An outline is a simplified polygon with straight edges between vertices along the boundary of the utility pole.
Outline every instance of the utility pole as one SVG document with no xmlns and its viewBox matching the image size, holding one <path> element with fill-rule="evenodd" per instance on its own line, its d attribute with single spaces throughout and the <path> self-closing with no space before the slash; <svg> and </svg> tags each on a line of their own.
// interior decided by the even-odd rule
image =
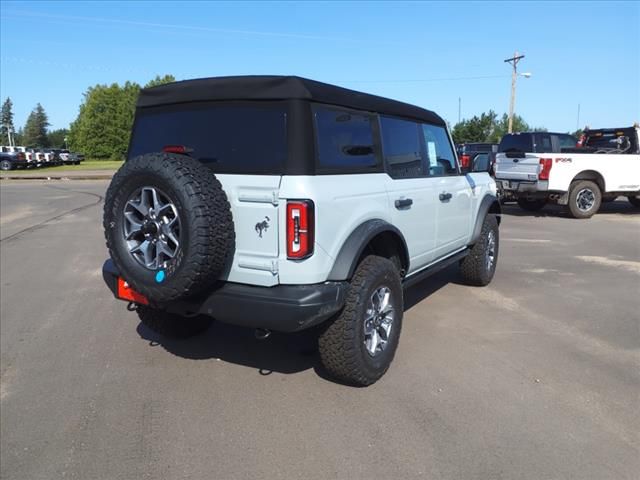
<svg viewBox="0 0 640 480">
<path fill-rule="evenodd" d="M 461 97 L 459 97 L 458 113 L 458 123 L 462 122 L 461 121 Z"/>
<path fill-rule="evenodd" d="M 577 117 L 576 130 L 577 132 L 580 128 L 579 123 L 580 125 L 580 104 L 578 104 L 577 113 Z"/>
<path fill-rule="evenodd" d="M 513 57 L 504 60 L 505 63 L 510 63 L 513 68 L 512 74 L 511 93 L 510 106 L 509 110 L 508 125 L 508 133 L 513 133 L 513 118 L 515 106 L 516 85 L 517 77 L 517 63 L 526 56 L 517 54 L 519 53 L 516 51 Z"/>
</svg>

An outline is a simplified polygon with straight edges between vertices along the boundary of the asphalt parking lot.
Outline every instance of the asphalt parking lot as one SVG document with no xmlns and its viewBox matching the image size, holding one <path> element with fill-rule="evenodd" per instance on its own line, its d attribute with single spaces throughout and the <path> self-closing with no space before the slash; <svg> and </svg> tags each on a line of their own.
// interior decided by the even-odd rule
<svg viewBox="0 0 640 480">
<path fill-rule="evenodd" d="M 640 216 L 623 200 L 608 204 L 591 221 L 572 220 L 553 207 L 534 216 L 508 206 L 501 230 L 501 249 L 496 278 L 487 289 L 460 286 L 455 268 L 447 270 L 405 293 L 408 305 L 398 354 L 388 374 L 371 388 L 357 389 L 330 382 L 318 368 L 308 337 L 276 335 L 262 343 L 254 339 L 253 332 L 216 323 L 204 336 L 184 341 L 166 341 L 144 328 L 122 303 L 114 300 L 102 282 L 100 268 L 106 254 L 101 227 L 101 201 L 108 182 L 1 182 L 0 187 L 0 364 L 0 476 L 4 479 L 255 479 L 397 479 L 424 478 L 463 479 L 637 479 L 640 466 Z"/>
</svg>

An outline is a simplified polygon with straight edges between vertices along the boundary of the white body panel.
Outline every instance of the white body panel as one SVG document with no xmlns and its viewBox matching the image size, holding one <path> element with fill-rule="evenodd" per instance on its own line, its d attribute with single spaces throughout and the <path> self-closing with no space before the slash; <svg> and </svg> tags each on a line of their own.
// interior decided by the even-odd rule
<svg viewBox="0 0 640 480">
<path fill-rule="evenodd" d="M 278 263 L 279 249 L 278 222 L 279 208 L 278 191 L 281 176 L 216 174 L 230 202 L 235 231 L 235 251 L 231 269 L 222 279 L 227 281 L 264 286 L 272 286 L 278 284 Z M 265 221 L 269 224 L 267 228 L 258 229 L 255 227 Z"/>
<path fill-rule="evenodd" d="M 435 258 L 436 251 L 437 220 L 439 204 L 437 179 L 422 178 L 394 179 L 385 174 L 386 179 L 385 183 L 388 193 L 388 206 L 392 219 L 391 223 L 397 227 L 403 234 L 407 243 L 410 263 L 409 274 L 427 265 Z M 410 199 L 414 202 L 409 208 L 398 210 L 395 206 L 395 201 Z"/>
<path fill-rule="evenodd" d="M 522 158 L 517 162 L 503 154 L 498 154 L 496 160 L 496 180 L 537 181 L 540 170 L 539 159 L 544 158 L 549 158 L 553 160 L 548 182 L 539 182 L 538 190 L 546 190 L 560 192 L 567 192 L 574 178 L 582 172 L 593 171 L 601 175 L 604 180 L 605 188 L 604 192 L 634 192 L 640 190 L 640 155 L 626 154 L 584 154 L 564 153 L 552 154 L 541 153 L 537 154 L 526 154 L 526 158 Z"/>
<path fill-rule="evenodd" d="M 263 286 L 272 286 L 278 284 L 312 284 L 326 281 L 334 265 L 335 260 L 346 240 L 358 226 L 370 220 L 379 219 L 396 226 L 404 235 L 410 254 L 410 273 L 415 272 L 467 245 L 470 239 L 480 202 L 487 193 L 496 195 L 495 183 L 485 172 L 459 176 L 393 180 L 385 173 L 372 174 L 296 176 L 236 175 L 217 174 L 231 205 L 236 235 L 236 246 L 231 268 L 221 280 Z M 315 239 L 313 255 L 303 260 L 288 260 L 286 244 L 286 203 L 288 199 L 309 199 L 314 202 L 315 216 Z M 394 201 L 403 196 L 410 198 L 415 202 L 406 210 L 396 210 Z M 440 202 L 439 195 L 443 191 L 452 192 L 452 199 L 448 202 Z M 261 229 L 256 227 L 266 220 L 269 227 Z"/>
</svg>

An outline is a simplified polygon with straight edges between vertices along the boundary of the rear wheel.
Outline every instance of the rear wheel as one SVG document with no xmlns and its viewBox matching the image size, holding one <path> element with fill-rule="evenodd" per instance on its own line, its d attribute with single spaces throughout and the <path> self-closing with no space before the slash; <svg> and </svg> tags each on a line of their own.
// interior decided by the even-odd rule
<svg viewBox="0 0 640 480">
<path fill-rule="evenodd" d="M 403 313 L 403 294 L 399 272 L 391 261 L 382 257 L 371 255 L 365 258 L 357 268 L 350 285 L 344 309 L 319 337 L 319 351 L 322 364 L 331 375 L 346 383 L 358 386 L 367 386 L 377 381 L 389 368 L 398 345 L 401 330 Z"/>
<path fill-rule="evenodd" d="M 8 160 L 2 160 L 0 163 L 0 170 L 4 171 L 8 171 L 12 169 L 12 162 Z"/>
<path fill-rule="evenodd" d="M 517 202 L 519 206 L 523 209 L 527 211 L 538 211 L 542 209 L 547 203 L 547 199 L 539 199 L 531 200 L 524 198 L 518 198 Z"/>
<path fill-rule="evenodd" d="M 570 213 L 574 218 L 583 219 L 589 218 L 595 214 L 600 208 L 602 200 L 602 194 L 597 184 L 588 180 L 582 180 L 573 183 L 570 188 L 568 205 Z"/>
<path fill-rule="evenodd" d="M 631 196 L 627 197 L 629 201 L 634 207 L 639 208 L 640 208 L 640 195 L 635 195 L 637 196 Z"/>
<path fill-rule="evenodd" d="M 160 335 L 170 338 L 186 338 L 198 335 L 208 329 L 213 322 L 213 318 L 202 315 L 191 317 L 184 317 L 164 311 L 141 305 L 137 309 L 137 313 L 142 324 Z"/>
</svg>

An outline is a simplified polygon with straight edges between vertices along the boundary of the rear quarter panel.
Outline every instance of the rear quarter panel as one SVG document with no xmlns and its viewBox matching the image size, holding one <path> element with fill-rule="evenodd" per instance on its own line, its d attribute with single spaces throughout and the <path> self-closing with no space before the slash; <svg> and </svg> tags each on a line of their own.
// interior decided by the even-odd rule
<svg viewBox="0 0 640 480">
<path fill-rule="evenodd" d="M 286 207 L 286 199 L 312 199 L 315 207 L 315 235 L 314 254 L 307 259 L 298 261 L 288 260 L 286 254 L 286 222 L 285 213 L 281 214 L 279 219 L 280 243 L 279 270 L 280 284 L 310 284 L 326 281 L 333 266 L 334 261 L 347 238 L 360 224 L 372 219 L 379 219 L 392 223 L 385 183 L 386 173 L 374 174 L 300 176 L 286 176 L 282 178 L 279 195 L 281 199 L 280 208 L 282 213 Z"/>
</svg>

